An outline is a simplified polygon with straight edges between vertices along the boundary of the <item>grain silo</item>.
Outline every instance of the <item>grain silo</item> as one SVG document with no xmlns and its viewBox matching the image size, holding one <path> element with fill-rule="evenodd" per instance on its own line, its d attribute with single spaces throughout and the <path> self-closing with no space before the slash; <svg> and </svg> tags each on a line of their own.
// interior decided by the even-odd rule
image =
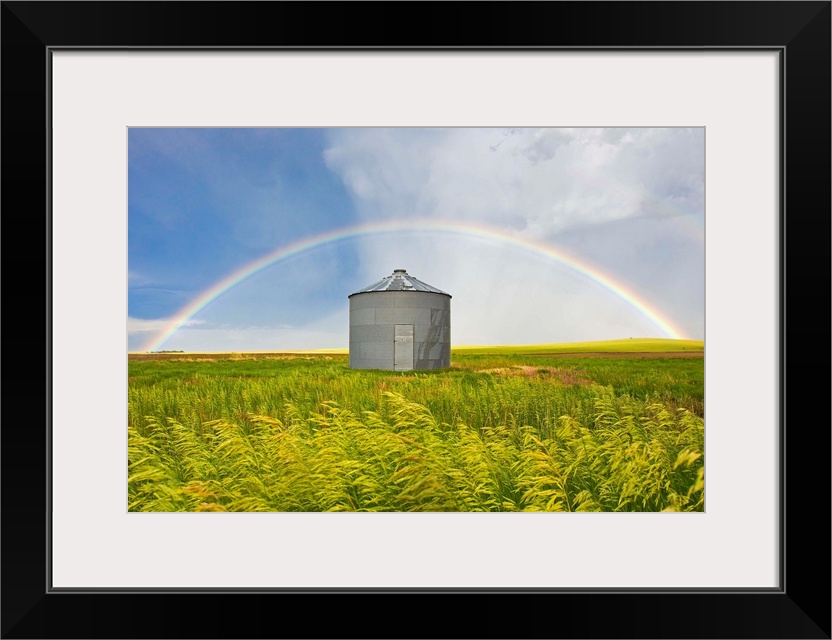
<svg viewBox="0 0 832 640">
<path fill-rule="evenodd" d="M 451 295 L 414 278 L 403 269 L 395 269 L 393 274 L 350 295 L 349 366 L 354 369 L 421 370 L 445 368 L 450 366 L 450 303 Z"/>
</svg>

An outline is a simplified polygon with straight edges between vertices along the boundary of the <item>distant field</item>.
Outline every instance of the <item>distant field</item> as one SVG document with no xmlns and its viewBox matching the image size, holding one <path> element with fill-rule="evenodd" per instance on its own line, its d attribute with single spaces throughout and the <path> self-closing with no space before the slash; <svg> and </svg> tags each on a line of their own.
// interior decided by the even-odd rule
<svg viewBox="0 0 832 640">
<path fill-rule="evenodd" d="M 475 345 L 452 347 L 452 353 L 461 355 L 478 354 L 558 354 L 581 353 L 641 353 L 645 354 L 670 353 L 704 355 L 704 341 L 665 339 L 630 339 L 618 340 L 528 345 Z M 240 353 L 220 352 L 175 352 L 150 354 L 137 352 L 129 355 L 146 357 L 155 355 L 167 357 L 209 355 L 225 357 L 283 355 L 348 355 L 348 348 L 334 348 L 332 349 L 298 350 L 285 350 L 269 352 L 246 352 Z"/>
<path fill-rule="evenodd" d="M 665 339 L 624 339 L 619 340 L 529 345 L 467 346 L 455 347 L 451 352 L 461 354 L 493 353 L 510 354 L 546 354 L 569 353 L 656 353 L 685 352 L 704 353 L 704 341 Z"/>
<path fill-rule="evenodd" d="M 451 369 L 425 372 L 349 370 L 346 353 L 192 354 L 132 354 L 128 360 L 128 510 L 135 511 L 703 511 L 704 507 L 704 363 L 702 342 L 625 340 L 612 342 L 516 347 L 473 347 L 453 351 Z M 698 349 L 696 357 L 677 357 L 688 349 Z"/>
</svg>

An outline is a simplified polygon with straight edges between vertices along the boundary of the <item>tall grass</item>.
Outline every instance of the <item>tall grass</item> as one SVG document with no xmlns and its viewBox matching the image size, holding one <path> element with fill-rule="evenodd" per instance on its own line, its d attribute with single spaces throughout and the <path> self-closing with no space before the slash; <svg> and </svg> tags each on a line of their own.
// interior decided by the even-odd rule
<svg viewBox="0 0 832 640">
<path fill-rule="evenodd" d="M 583 362 L 548 360 L 533 367 L 516 358 L 458 357 L 451 371 L 408 373 L 350 371 L 342 359 L 246 360 L 135 362 L 130 363 L 128 446 L 129 450 L 128 509 L 137 511 L 701 511 L 704 503 L 704 423 L 696 409 L 703 403 L 693 361 L 653 361 L 646 370 L 628 360 Z"/>
</svg>

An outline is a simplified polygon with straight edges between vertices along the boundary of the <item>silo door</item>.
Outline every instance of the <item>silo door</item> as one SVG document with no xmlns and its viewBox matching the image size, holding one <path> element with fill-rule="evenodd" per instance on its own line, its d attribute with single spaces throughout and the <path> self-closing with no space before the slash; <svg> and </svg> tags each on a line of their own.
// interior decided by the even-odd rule
<svg viewBox="0 0 832 640">
<path fill-rule="evenodd" d="M 394 364 L 394 370 L 405 371 L 413 369 L 414 351 L 414 329 L 413 325 L 395 325 Z"/>
</svg>

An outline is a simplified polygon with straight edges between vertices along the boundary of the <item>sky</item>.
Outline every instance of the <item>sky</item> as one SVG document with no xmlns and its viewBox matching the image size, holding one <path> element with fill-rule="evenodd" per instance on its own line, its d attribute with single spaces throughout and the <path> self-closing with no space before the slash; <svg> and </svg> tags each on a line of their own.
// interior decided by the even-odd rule
<svg viewBox="0 0 832 640">
<path fill-rule="evenodd" d="M 348 347 L 350 294 L 402 268 L 416 278 L 451 294 L 451 337 L 453 345 L 537 344 L 644 337 L 704 339 L 704 128 L 573 129 L 438 128 L 130 128 L 128 132 L 128 351 L 267 351 L 340 348 Z"/>
</svg>

